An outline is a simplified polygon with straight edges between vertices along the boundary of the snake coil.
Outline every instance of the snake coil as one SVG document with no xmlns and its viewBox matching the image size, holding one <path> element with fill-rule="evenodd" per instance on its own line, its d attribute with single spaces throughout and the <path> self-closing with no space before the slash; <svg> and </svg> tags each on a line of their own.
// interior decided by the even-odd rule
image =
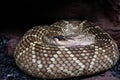
<svg viewBox="0 0 120 80">
<path fill-rule="evenodd" d="M 95 74 L 108 69 L 115 65 L 118 59 L 119 54 L 117 46 L 114 40 L 111 38 L 109 34 L 104 31 L 99 27 L 88 21 L 79 21 L 69 20 L 67 21 L 63 20 L 54 23 L 49 26 L 47 25 L 36 26 L 29 30 L 27 32 L 22 38 L 19 42 L 15 49 L 14 56 L 16 63 L 20 69 L 26 73 L 35 77 L 42 78 L 52 79 L 61 78 L 66 78 L 78 76 L 82 76 Z M 60 36 L 61 34 L 62 36 L 62 41 L 60 37 Z M 83 36 L 78 36 L 81 35 Z M 71 38 L 73 39 L 68 39 Z"/>
</svg>

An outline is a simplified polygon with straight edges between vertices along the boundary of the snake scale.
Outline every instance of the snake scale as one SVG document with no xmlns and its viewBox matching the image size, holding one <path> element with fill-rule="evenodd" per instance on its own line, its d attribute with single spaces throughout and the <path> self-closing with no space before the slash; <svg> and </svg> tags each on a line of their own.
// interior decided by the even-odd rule
<svg viewBox="0 0 120 80">
<path fill-rule="evenodd" d="M 16 47 L 14 54 L 15 61 L 19 68 L 26 73 L 35 77 L 42 78 L 52 79 L 61 78 L 66 78 L 78 76 L 83 76 L 95 74 L 106 70 L 110 68 L 114 65 L 115 65 L 118 59 L 119 54 L 117 45 L 114 40 L 110 37 L 110 35 L 103 30 L 98 26 L 94 25 L 93 23 L 86 20 L 85 21 L 69 20 L 62 20 L 49 25 L 44 25 L 36 26 L 27 31 L 19 42 L 17 46 Z"/>
</svg>

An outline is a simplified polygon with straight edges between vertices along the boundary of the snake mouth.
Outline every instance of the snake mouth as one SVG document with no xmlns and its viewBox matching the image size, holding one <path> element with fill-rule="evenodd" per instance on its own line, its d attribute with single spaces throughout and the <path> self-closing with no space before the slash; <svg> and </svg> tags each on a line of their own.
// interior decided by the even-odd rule
<svg viewBox="0 0 120 80">
<path fill-rule="evenodd" d="M 72 47 L 77 46 L 83 46 L 90 45 L 95 43 L 95 35 L 89 34 L 80 34 L 78 35 L 72 35 L 64 36 L 62 35 L 54 36 L 50 43 L 50 44 L 58 46 Z"/>
</svg>

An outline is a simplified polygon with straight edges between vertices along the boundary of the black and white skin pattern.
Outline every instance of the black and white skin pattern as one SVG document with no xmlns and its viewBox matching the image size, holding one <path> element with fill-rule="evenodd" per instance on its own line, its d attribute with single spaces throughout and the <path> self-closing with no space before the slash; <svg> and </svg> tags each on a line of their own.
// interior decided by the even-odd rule
<svg viewBox="0 0 120 80">
<path fill-rule="evenodd" d="M 115 65 L 118 59 L 119 54 L 117 45 L 114 40 L 110 37 L 110 35 L 103 30 L 98 26 L 95 25 L 91 22 L 84 20 L 86 21 L 70 20 L 62 20 L 49 25 L 44 25 L 36 26 L 27 31 L 21 39 L 16 47 L 14 54 L 15 61 L 19 68 L 26 73 L 35 77 L 42 78 L 52 79 L 61 78 L 66 78 L 78 76 L 83 76 L 95 74 L 106 70 L 111 68 L 114 64 Z"/>
</svg>

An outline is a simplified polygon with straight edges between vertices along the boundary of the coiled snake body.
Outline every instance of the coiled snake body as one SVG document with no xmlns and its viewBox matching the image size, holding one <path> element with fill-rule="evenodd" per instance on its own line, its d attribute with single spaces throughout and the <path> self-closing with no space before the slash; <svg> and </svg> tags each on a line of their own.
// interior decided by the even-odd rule
<svg viewBox="0 0 120 80">
<path fill-rule="evenodd" d="M 113 39 L 109 36 L 109 34 L 103 31 L 99 26 L 95 26 L 93 23 L 86 21 L 77 21 L 69 20 L 67 21 L 63 20 L 55 23 L 49 26 L 46 25 L 36 26 L 31 29 L 26 33 L 18 44 L 15 50 L 14 56 L 16 63 L 19 67 L 20 69 L 24 71 L 24 72 L 36 77 L 43 78 L 53 79 L 58 78 L 66 78 L 70 77 L 79 76 L 91 75 L 99 72 L 104 71 L 112 67 L 117 62 L 119 53 L 118 54 L 118 49 L 116 44 Z"/>
</svg>

